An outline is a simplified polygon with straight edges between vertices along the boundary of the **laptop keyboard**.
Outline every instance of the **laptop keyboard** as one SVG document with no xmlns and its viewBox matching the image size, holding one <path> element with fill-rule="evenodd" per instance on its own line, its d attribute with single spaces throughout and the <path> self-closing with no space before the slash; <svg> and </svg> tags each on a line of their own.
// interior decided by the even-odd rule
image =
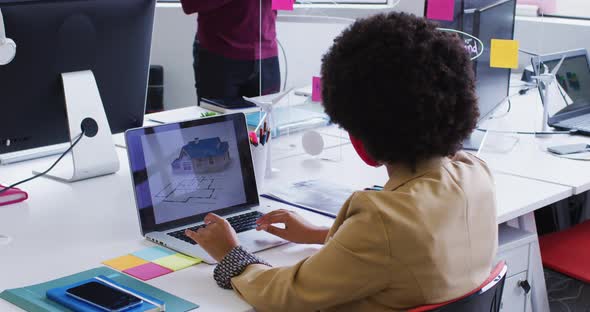
<svg viewBox="0 0 590 312">
<path fill-rule="evenodd" d="M 556 126 L 561 127 L 575 129 L 575 130 L 590 131 L 590 114 L 586 115 L 584 115 L 562 121 L 556 124 Z"/>
<path fill-rule="evenodd" d="M 257 228 L 255 221 L 265 214 L 257 211 L 247 213 L 228 218 L 227 220 L 237 233 L 239 233 Z M 166 233 L 170 236 L 182 240 L 193 245 L 198 244 L 184 234 L 186 229 L 182 229 L 174 232 Z M 187 229 L 195 231 L 206 226 L 205 224 L 201 224 Z"/>
</svg>

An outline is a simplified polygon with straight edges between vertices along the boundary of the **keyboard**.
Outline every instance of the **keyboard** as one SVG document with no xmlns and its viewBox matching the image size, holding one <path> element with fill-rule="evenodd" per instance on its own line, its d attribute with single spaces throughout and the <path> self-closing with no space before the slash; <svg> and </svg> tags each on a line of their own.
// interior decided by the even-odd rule
<svg viewBox="0 0 590 312">
<path fill-rule="evenodd" d="M 257 211 L 247 213 L 228 218 L 227 220 L 236 232 L 239 233 L 250 230 L 255 229 L 256 225 L 255 221 L 265 214 Z M 185 230 L 188 229 L 195 231 L 206 226 L 205 224 L 201 224 L 196 226 L 168 233 L 166 234 L 168 235 L 194 245 L 198 244 L 192 240 L 192 239 L 185 235 Z"/>
<path fill-rule="evenodd" d="M 569 129 L 580 130 L 586 132 L 590 132 L 590 114 L 585 114 L 587 115 L 584 115 L 573 118 L 566 120 L 560 121 L 559 123 L 555 124 L 555 126 Z"/>
</svg>

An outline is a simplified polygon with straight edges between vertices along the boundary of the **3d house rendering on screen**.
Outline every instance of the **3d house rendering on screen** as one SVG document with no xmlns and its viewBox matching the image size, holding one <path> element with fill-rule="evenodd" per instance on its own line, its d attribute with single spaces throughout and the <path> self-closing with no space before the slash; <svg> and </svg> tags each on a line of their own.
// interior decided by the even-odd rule
<svg viewBox="0 0 590 312">
<path fill-rule="evenodd" d="M 173 173 L 178 174 L 191 174 L 189 173 L 199 174 L 222 171 L 230 162 L 229 146 L 228 142 L 222 142 L 219 137 L 213 137 L 215 138 L 201 139 L 197 138 L 182 147 L 178 158 L 171 163 Z"/>
</svg>

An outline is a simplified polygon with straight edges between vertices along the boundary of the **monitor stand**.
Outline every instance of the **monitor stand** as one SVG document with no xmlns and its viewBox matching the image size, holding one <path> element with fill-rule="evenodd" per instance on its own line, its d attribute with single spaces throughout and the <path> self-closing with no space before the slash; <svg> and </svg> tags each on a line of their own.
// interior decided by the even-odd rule
<svg viewBox="0 0 590 312">
<path fill-rule="evenodd" d="M 90 70 L 62 74 L 64 92 L 70 138 L 70 144 L 73 144 L 82 132 L 82 126 L 85 130 L 85 135 L 65 158 L 50 172 L 45 176 L 64 182 L 73 182 L 114 173 L 119 170 L 119 162 L 111 132 L 94 75 Z M 40 170 L 33 170 L 34 175 L 44 171 L 45 167 Z"/>
<path fill-rule="evenodd" d="M 470 136 L 470 137 L 466 139 L 463 143 L 462 147 L 465 151 L 466 150 L 478 151 L 481 147 L 484 142 L 484 137 L 485 139 L 486 132 L 477 130 L 474 130 Z"/>
</svg>

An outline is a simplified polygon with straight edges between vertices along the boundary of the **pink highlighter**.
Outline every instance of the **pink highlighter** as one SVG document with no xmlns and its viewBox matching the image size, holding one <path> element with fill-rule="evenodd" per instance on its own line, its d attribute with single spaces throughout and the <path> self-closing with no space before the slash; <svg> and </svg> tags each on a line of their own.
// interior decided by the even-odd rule
<svg viewBox="0 0 590 312">
<path fill-rule="evenodd" d="M 259 142 L 258 138 L 255 132 L 251 131 L 249 133 L 249 137 L 251 144 L 255 146 L 255 147 L 258 146 Z"/>
</svg>

